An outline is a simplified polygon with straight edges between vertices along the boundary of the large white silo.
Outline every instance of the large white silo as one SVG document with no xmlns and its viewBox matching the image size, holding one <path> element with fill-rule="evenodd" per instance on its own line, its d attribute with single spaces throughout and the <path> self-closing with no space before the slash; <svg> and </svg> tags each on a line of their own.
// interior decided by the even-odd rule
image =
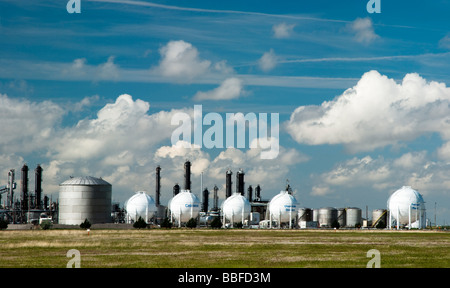
<svg viewBox="0 0 450 288">
<path fill-rule="evenodd" d="M 251 206 L 248 200 L 240 193 L 234 193 L 223 202 L 222 207 L 223 223 L 224 225 L 228 219 L 232 224 L 241 222 L 242 224 L 247 219 L 250 214 L 251 210 Z"/>
<path fill-rule="evenodd" d="M 346 226 L 349 227 L 355 228 L 356 227 L 361 227 L 363 223 L 362 222 L 362 211 L 360 208 L 356 207 L 350 207 L 346 208 Z"/>
<path fill-rule="evenodd" d="M 170 213 L 172 222 L 174 220 L 178 222 L 179 226 L 181 226 L 181 223 L 186 223 L 192 218 L 196 219 L 199 214 L 200 208 L 200 201 L 197 196 L 190 192 L 190 190 L 182 190 L 170 200 L 169 205 Z"/>
<path fill-rule="evenodd" d="M 59 224 L 79 225 L 87 219 L 91 224 L 98 223 L 112 223 L 111 212 L 111 205 L 112 185 L 103 179 L 88 176 L 86 177 L 78 177 L 72 178 L 60 184 L 59 197 Z"/>
<path fill-rule="evenodd" d="M 398 230 L 400 226 L 406 226 L 410 229 L 411 228 L 417 228 L 421 229 L 425 227 L 425 218 L 426 216 L 425 203 L 421 194 L 409 186 L 403 186 L 403 187 L 394 192 L 389 198 L 387 202 L 389 213 L 389 227 L 390 229 L 394 219 Z"/>
<path fill-rule="evenodd" d="M 323 207 L 319 209 L 318 210 L 318 219 L 319 227 L 332 227 L 334 222 L 337 221 L 338 217 L 338 211 L 336 208 L 332 207 Z"/>
<path fill-rule="evenodd" d="M 154 215 L 157 210 L 155 202 L 153 198 L 144 191 L 138 191 L 131 197 L 126 201 L 125 205 L 125 209 L 127 212 L 127 217 L 128 221 L 137 221 L 141 217 L 148 223 L 149 221 Z"/>
<path fill-rule="evenodd" d="M 293 227 L 292 226 L 292 220 L 296 220 L 298 209 L 297 211 L 297 207 L 298 203 L 294 196 L 293 196 L 287 191 L 282 191 L 273 197 L 269 203 L 268 210 L 269 208 L 270 225 L 273 220 L 277 221 L 279 226 L 282 223 L 289 223 L 289 228 Z"/>
</svg>

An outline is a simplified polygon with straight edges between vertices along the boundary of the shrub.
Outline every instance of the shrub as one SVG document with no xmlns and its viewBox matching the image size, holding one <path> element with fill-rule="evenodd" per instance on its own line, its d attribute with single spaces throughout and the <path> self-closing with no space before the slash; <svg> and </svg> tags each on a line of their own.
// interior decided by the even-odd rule
<svg viewBox="0 0 450 288">
<path fill-rule="evenodd" d="M 197 225 L 197 221 L 193 218 L 192 218 L 186 223 L 186 227 L 191 228 L 191 229 L 196 227 Z"/>
<path fill-rule="evenodd" d="M 331 225 L 332 229 L 333 228 L 339 229 L 340 227 L 340 225 L 338 221 L 336 220 L 334 220 Z"/>
<path fill-rule="evenodd" d="M 3 219 L 0 219 L 0 230 L 2 230 L 7 229 L 8 225 L 8 222 Z"/>
<path fill-rule="evenodd" d="M 52 227 L 52 223 L 48 221 L 45 221 L 41 223 L 40 226 L 42 230 L 47 230 L 51 228 Z"/>
<path fill-rule="evenodd" d="M 237 222 L 239 223 L 234 223 L 233 226 L 235 228 L 239 228 L 239 229 L 243 228 L 243 223 L 241 222 Z"/>
<path fill-rule="evenodd" d="M 162 227 L 160 228 L 170 228 L 168 229 L 172 228 L 172 224 L 168 218 L 166 216 L 162 222 L 160 226 Z"/>
<path fill-rule="evenodd" d="M 134 223 L 133 222 L 133 227 L 138 229 L 142 229 L 147 227 L 147 223 L 145 221 L 142 217 L 138 217 L 140 218 Z"/>
<path fill-rule="evenodd" d="M 220 229 L 222 226 L 223 225 L 220 219 L 220 217 L 216 217 L 211 221 L 210 226 L 211 228 L 216 229 Z"/>
<path fill-rule="evenodd" d="M 87 220 L 89 219 L 85 219 L 85 220 L 84 222 L 80 224 L 80 228 L 83 229 L 89 229 L 91 227 L 91 223 Z"/>
</svg>

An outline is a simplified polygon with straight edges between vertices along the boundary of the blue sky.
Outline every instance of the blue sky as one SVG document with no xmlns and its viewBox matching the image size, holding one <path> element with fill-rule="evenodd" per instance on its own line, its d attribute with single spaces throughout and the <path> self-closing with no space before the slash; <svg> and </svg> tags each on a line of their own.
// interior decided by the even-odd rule
<svg viewBox="0 0 450 288">
<path fill-rule="evenodd" d="M 66 10 L 67 1 L 0 1 L 0 104 L 0 184 L 6 182 L 7 171 L 12 168 L 18 170 L 25 163 L 32 167 L 40 163 L 44 169 L 44 193 L 57 195 L 58 185 L 70 176 L 90 175 L 104 178 L 113 185 L 113 199 L 122 203 L 140 189 L 154 194 L 154 171 L 157 164 L 162 166 L 162 202 L 169 201 L 174 182 L 182 183 L 182 165 L 187 158 L 193 162 L 193 191 L 200 195 L 200 173 L 204 173 L 205 187 L 224 186 L 226 168 L 246 170 L 246 186 L 261 184 L 264 197 L 268 199 L 283 189 L 288 178 L 300 205 L 313 208 L 325 206 L 385 208 L 389 194 L 405 185 L 418 189 L 427 203 L 428 217 L 434 220 L 434 203 L 437 203 L 438 225 L 450 220 L 449 198 L 450 180 L 450 117 L 450 69 L 450 1 L 381 1 L 382 14 L 368 14 L 364 1 L 161 1 L 81 0 L 81 14 L 69 14 Z M 280 154 L 276 159 L 262 161 L 249 149 L 182 149 L 171 146 L 172 116 L 178 112 L 192 113 L 194 105 L 203 105 L 203 113 L 280 113 Z"/>
</svg>

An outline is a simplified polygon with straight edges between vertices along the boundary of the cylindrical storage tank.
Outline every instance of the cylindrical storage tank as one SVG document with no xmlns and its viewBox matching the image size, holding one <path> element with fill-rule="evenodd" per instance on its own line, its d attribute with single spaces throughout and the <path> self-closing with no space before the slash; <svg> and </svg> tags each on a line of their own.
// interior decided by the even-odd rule
<svg viewBox="0 0 450 288">
<path fill-rule="evenodd" d="M 324 207 L 319 209 L 318 218 L 319 226 L 322 227 L 332 227 L 334 221 L 335 222 L 337 219 L 337 209 L 336 209 L 332 207 Z"/>
<path fill-rule="evenodd" d="M 350 208 L 346 208 L 346 222 L 347 222 L 346 226 L 349 227 L 354 227 L 361 226 L 362 224 L 362 211 L 360 208 L 352 207 L 348 207 Z"/>
<path fill-rule="evenodd" d="M 171 217 L 175 219 L 179 223 L 183 223 L 188 222 L 191 218 L 195 218 L 198 216 L 200 209 L 200 201 L 197 196 L 192 193 L 188 190 L 181 190 L 178 194 L 171 199 L 169 203 L 169 208 L 171 212 Z"/>
<path fill-rule="evenodd" d="M 319 220 L 319 210 L 321 209 L 316 208 L 314 210 L 313 208 L 312 215 L 313 221 L 318 222 Z"/>
<path fill-rule="evenodd" d="M 345 208 L 338 208 L 337 211 L 337 220 L 340 227 L 345 227 L 346 225 L 346 212 Z"/>
<path fill-rule="evenodd" d="M 141 217 L 148 223 L 149 219 L 152 218 L 157 210 L 155 201 L 151 196 L 147 194 L 143 191 L 139 191 L 125 202 L 125 209 L 130 220 L 137 221 Z"/>
<path fill-rule="evenodd" d="M 222 209 L 223 217 L 232 223 L 237 223 L 241 222 L 244 223 L 244 221 L 249 215 L 251 210 L 251 206 L 249 202 L 242 194 L 235 192 L 223 202 Z"/>
<path fill-rule="evenodd" d="M 372 211 L 372 227 L 376 227 L 379 225 L 382 227 L 386 227 L 387 223 L 387 210 L 385 209 L 376 209 Z"/>
<path fill-rule="evenodd" d="M 98 223 L 112 223 L 111 212 L 111 205 L 112 185 L 101 178 L 97 178 L 88 176 L 86 177 L 80 177 L 72 178 L 60 184 L 59 197 L 59 224 L 79 225 L 87 219 L 91 224 Z"/>
<path fill-rule="evenodd" d="M 408 227 L 411 222 L 411 226 L 415 228 L 421 228 L 425 227 L 425 203 L 421 194 L 409 186 L 404 186 L 392 194 L 388 200 L 387 206 L 390 212 L 390 217 L 396 220 L 401 225 L 408 225 Z"/>
<path fill-rule="evenodd" d="M 313 218 L 312 211 L 310 208 L 299 208 L 298 211 L 298 221 L 305 221 L 309 222 L 312 221 Z"/>
<path fill-rule="evenodd" d="M 280 224 L 281 223 L 291 222 L 292 220 L 296 219 L 297 215 L 297 207 L 298 203 L 294 196 L 293 196 L 286 191 L 282 191 L 277 195 L 275 195 L 269 203 L 269 211 L 272 221 L 276 221 Z"/>
</svg>

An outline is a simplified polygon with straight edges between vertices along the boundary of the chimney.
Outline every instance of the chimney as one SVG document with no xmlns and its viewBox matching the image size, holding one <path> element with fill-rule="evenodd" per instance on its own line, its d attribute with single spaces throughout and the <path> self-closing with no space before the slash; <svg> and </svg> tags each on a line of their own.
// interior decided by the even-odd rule
<svg viewBox="0 0 450 288">
<path fill-rule="evenodd" d="M 244 176 L 245 174 L 241 168 L 236 174 L 236 191 L 237 193 L 241 193 L 241 195 L 243 195 L 245 194 L 244 187 Z"/>
<path fill-rule="evenodd" d="M 230 197 L 232 193 L 232 182 L 231 178 L 232 176 L 232 172 L 231 170 L 227 170 L 226 175 L 226 198 Z"/>
<path fill-rule="evenodd" d="M 25 164 L 24 164 L 21 170 L 22 172 L 22 184 L 21 203 L 21 207 L 23 211 L 29 210 L 28 209 L 29 205 L 28 204 L 29 199 L 28 198 L 28 172 L 29 170 L 27 165 Z"/>
<path fill-rule="evenodd" d="M 39 164 L 38 164 L 36 169 L 35 170 L 35 203 L 36 209 L 41 209 L 41 203 L 42 185 L 42 172 L 43 170 Z"/>
<path fill-rule="evenodd" d="M 185 177 L 184 189 L 187 190 L 191 190 L 191 179 L 190 181 L 191 173 L 191 163 L 188 161 L 186 161 L 184 165 L 185 173 L 184 177 Z"/>
<path fill-rule="evenodd" d="M 156 179 L 155 202 L 156 206 L 159 207 L 160 205 L 160 191 L 161 187 L 160 180 L 160 173 L 161 169 L 159 165 L 158 165 L 156 169 Z"/>
</svg>

